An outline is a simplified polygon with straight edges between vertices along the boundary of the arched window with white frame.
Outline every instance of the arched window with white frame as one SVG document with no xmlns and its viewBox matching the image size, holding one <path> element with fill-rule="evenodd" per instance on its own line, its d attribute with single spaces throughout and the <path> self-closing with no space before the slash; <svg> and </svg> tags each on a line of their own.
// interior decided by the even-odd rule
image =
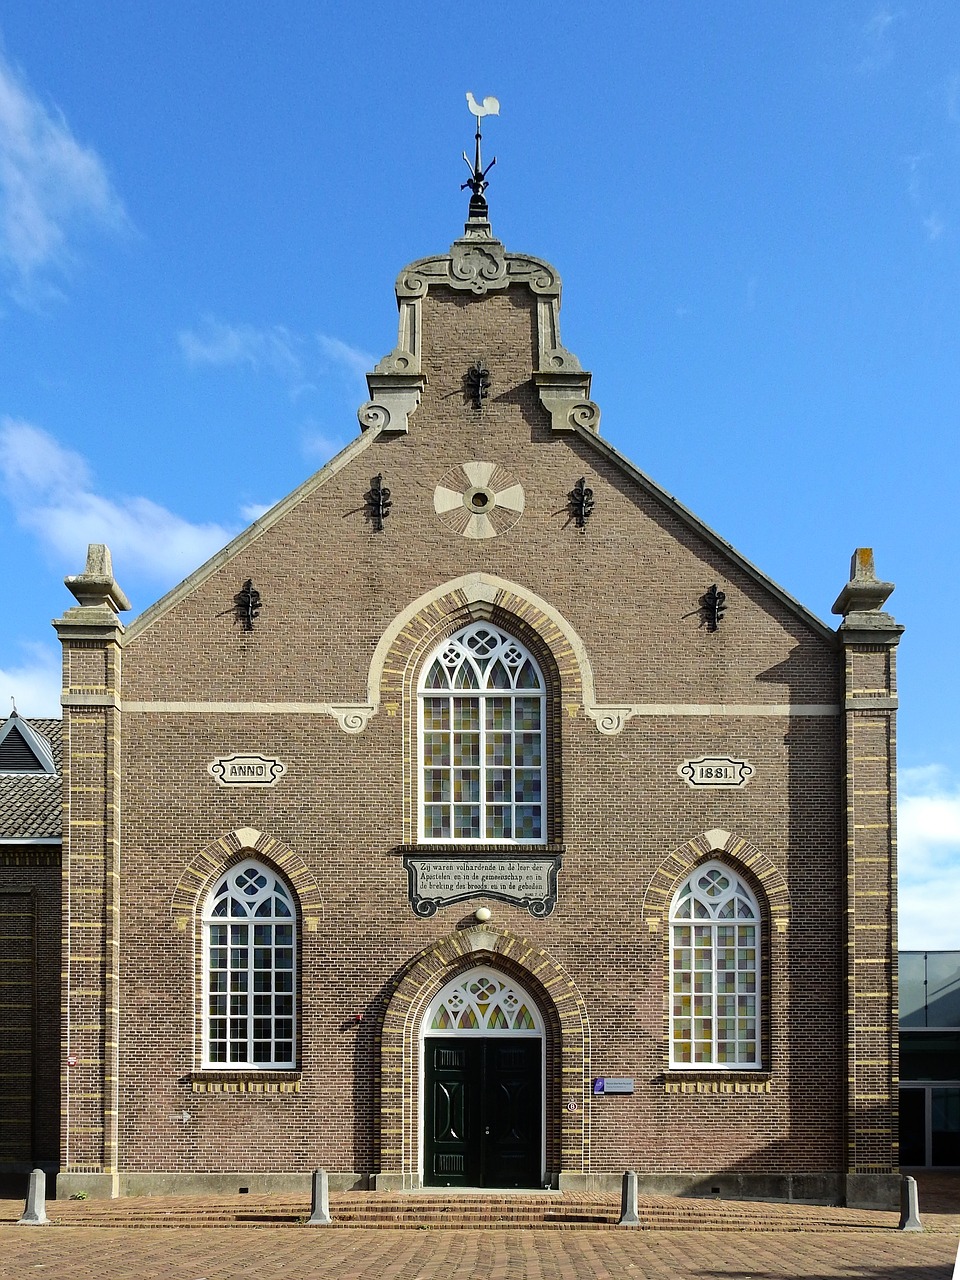
<svg viewBox="0 0 960 1280">
<path fill-rule="evenodd" d="M 419 689 L 420 752 L 420 838 L 425 841 L 490 842 L 538 844 L 546 842 L 546 799 L 545 680 L 533 656 L 512 636 L 487 622 L 469 624 L 441 644 L 424 662 Z"/>
<path fill-rule="evenodd" d="M 432 1001 L 423 1020 L 423 1030 L 426 1035 L 527 1036 L 544 1037 L 542 1016 L 535 1002 L 521 987 L 506 976 L 485 966 L 480 966 L 458 976 L 445 985 Z"/>
<path fill-rule="evenodd" d="M 204 982 L 204 1066 L 215 1068 L 293 1069 L 296 1061 L 296 970 L 297 914 L 292 891 L 269 866 L 247 858 L 223 873 L 206 897 L 203 914 Z"/>
<path fill-rule="evenodd" d="M 727 864 L 714 860 L 699 865 L 682 883 L 673 897 L 670 913 L 670 959 L 671 979 L 670 1066 L 733 1069 L 756 1069 L 762 1067 L 762 1041 L 760 1021 L 761 971 L 761 914 L 754 893 Z"/>
</svg>

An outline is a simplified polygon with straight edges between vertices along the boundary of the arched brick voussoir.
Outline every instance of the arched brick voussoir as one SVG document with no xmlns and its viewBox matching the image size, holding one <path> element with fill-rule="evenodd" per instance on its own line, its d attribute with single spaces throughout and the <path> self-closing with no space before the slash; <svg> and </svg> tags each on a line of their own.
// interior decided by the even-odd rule
<svg viewBox="0 0 960 1280">
<path fill-rule="evenodd" d="M 791 916 L 791 903 L 787 883 L 782 873 L 765 853 L 741 837 L 719 829 L 713 829 L 698 836 L 675 849 L 664 859 L 649 882 L 643 901 L 643 916 L 652 930 L 667 921 L 671 899 L 679 881 L 700 862 L 712 857 L 719 857 L 745 870 L 764 896 L 771 921 L 779 933 L 786 932 Z"/>
<path fill-rule="evenodd" d="M 384 1032 L 401 1031 L 429 1002 L 439 989 L 459 972 L 483 963 L 490 963 L 514 975 L 549 1003 L 545 1014 L 555 1014 L 557 1023 L 564 1031 L 588 1038 L 588 1021 L 584 1001 L 572 978 L 544 949 L 527 939 L 509 932 L 483 925 L 457 931 L 431 944 L 409 962 L 399 977 L 387 1004 L 382 1024 Z"/>
<path fill-rule="evenodd" d="M 297 896 L 303 921 L 308 931 L 315 930 L 324 913 L 323 902 L 317 882 L 301 856 L 276 837 L 250 828 L 242 828 L 227 833 L 200 850 L 184 869 L 171 898 L 171 911 L 178 928 L 183 928 L 186 922 L 200 907 L 203 896 L 213 880 L 232 864 L 252 856 L 274 865 L 289 882 Z"/>
<path fill-rule="evenodd" d="M 386 707 L 389 714 L 396 714 L 397 707 L 408 692 L 404 684 L 413 658 L 449 630 L 476 619 L 513 616 L 538 638 L 551 655 L 562 684 L 564 702 L 592 707 L 594 700 L 594 677 L 584 643 L 570 623 L 546 601 L 523 587 L 489 574 L 474 573 L 447 582 L 424 594 L 404 609 L 384 631 L 372 657 L 368 674 L 368 701 L 373 708 Z"/>
<path fill-rule="evenodd" d="M 487 965 L 515 978 L 538 1002 L 558 1057 L 556 1099 L 558 1113 L 547 1119 L 555 1128 L 554 1157 L 557 1168 L 587 1172 L 590 1166 L 591 1043 L 589 1021 L 583 998 L 570 975 L 543 949 L 527 938 L 486 925 L 456 931 L 424 948 L 397 975 L 392 991 L 388 994 L 380 1027 L 381 1170 L 401 1173 L 410 1186 L 416 1182 L 420 1128 L 416 1090 L 422 1017 L 433 996 L 451 979 L 477 965 Z"/>
</svg>

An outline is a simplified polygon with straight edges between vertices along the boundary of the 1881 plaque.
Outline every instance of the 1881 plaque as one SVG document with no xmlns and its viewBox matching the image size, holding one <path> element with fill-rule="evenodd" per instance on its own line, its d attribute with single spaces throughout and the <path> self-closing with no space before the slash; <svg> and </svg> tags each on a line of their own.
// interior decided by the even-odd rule
<svg viewBox="0 0 960 1280">
<path fill-rule="evenodd" d="M 743 788 L 756 771 L 748 761 L 727 756 L 704 756 L 699 758 L 685 760 L 678 768 L 677 772 L 691 788 Z"/>
<path fill-rule="evenodd" d="M 543 917 L 553 913 L 557 897 L 557 876 L 562 860 L 559 854 L 541 857 L 507 858 L 451 858 L 431 856 L 405 856 L 410 903 L 416 914 L 423 917 L 433 916 L 440 907 L 480 896 L 493 898 L 523 907 L 533 916 Z"/>
</svg>

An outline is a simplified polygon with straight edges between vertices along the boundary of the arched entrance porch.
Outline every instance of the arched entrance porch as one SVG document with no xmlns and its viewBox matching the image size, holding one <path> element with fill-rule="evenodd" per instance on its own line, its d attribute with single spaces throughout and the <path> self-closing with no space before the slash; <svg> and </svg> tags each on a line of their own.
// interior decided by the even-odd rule
<svg viewBox="0 0 960 1280">
<path fill-rule="evenodd" d="M 442 994 L 473 970 L 488 970 L 512 990 L 530 997 L 541 1034 L 515 1038 L 541 1044 L 542 1157 L 537 1185 L 557 1185 L 561 1174 L 590 1172 L 589 1115 L 590 1095 L 590 1050 L 589 1027 L 582 999 L 572 979 L 548 953 L 525 938 L 486 925 L 461 930 L 431 944 L 397 974 L 380 1029 L 378 1095 L 379 1170 L 374 1181 L 378 1189 L 407 1189 L 423 1185 L 425 1164 L 425 1043 Z"/>
</svg>

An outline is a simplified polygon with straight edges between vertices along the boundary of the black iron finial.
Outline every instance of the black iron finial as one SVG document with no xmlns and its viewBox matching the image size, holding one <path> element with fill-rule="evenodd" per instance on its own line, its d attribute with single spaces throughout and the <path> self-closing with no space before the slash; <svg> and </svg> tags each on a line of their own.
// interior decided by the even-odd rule
<svg viewBox="0 0 960 1280">
<path fill-rule="evenodd" d="M 585 477 L 581 477 L 569 493 L 568 498 L 570 509 L 578 529 L 582 534 L 585 530 L 586 522 L 593 512 L 595 504 L 594 491 L 587 486 Z"/>
<path fill-rule="evenodd" d="M 391 490 L 383 484 L 382 472 L 371 479 L 370 487 L 365 496 L 369 516 L 373 523 L 374 529 L 379 532 L 383 531 L 385 518 L 389 516 L 392 505 Z"/>
<path fill-rule="evenodd" d="M 244 631 L 254 631 L 254 622 L 259 616 L 262 602 L 260 592 L 254 587 L 251 579 L 246 579 L 240 591 L 234 597 L 234 615 L 235 621 L 240 623 Z"/>
<path fill-rule="evenodd" d="M 714 632 L 718 630 L 726 610 L 726 593 L 718 589 L 717 584 L 712 584 L 700 599 L 701 610 L 704 623 L 707 631 Z"/>
<path fill-rule="evenodd" d="M 490 372 L 481 357 L 467 370 L 467 383 L 474 402 L 474 407 L 479 410 L 483 408 L 483 404 L 489 393 L 490 379 Z"/>
<path fill-rule="evenodd" d="M 471 172 L 471 178 L 461 185 L 461 190 L 469 188 L 472 192 L 469 207 L 469 218 L 486 220 L 488 213 L 488 206 L 484 196 L 487 186 L 486 175 L 496 162 L 496 156 L 484 169 L 481 156 L 481 120 L 485 115 L 499 115 L 500 105 L 497 98 L 490 96 L 486 97 L 478 104 L 472 93 L 468 91 L 466 95 L 469 110 L 476 117 L 475 156 L 472 164 L 465 151 L 462 156 Z"/>
</svg>

